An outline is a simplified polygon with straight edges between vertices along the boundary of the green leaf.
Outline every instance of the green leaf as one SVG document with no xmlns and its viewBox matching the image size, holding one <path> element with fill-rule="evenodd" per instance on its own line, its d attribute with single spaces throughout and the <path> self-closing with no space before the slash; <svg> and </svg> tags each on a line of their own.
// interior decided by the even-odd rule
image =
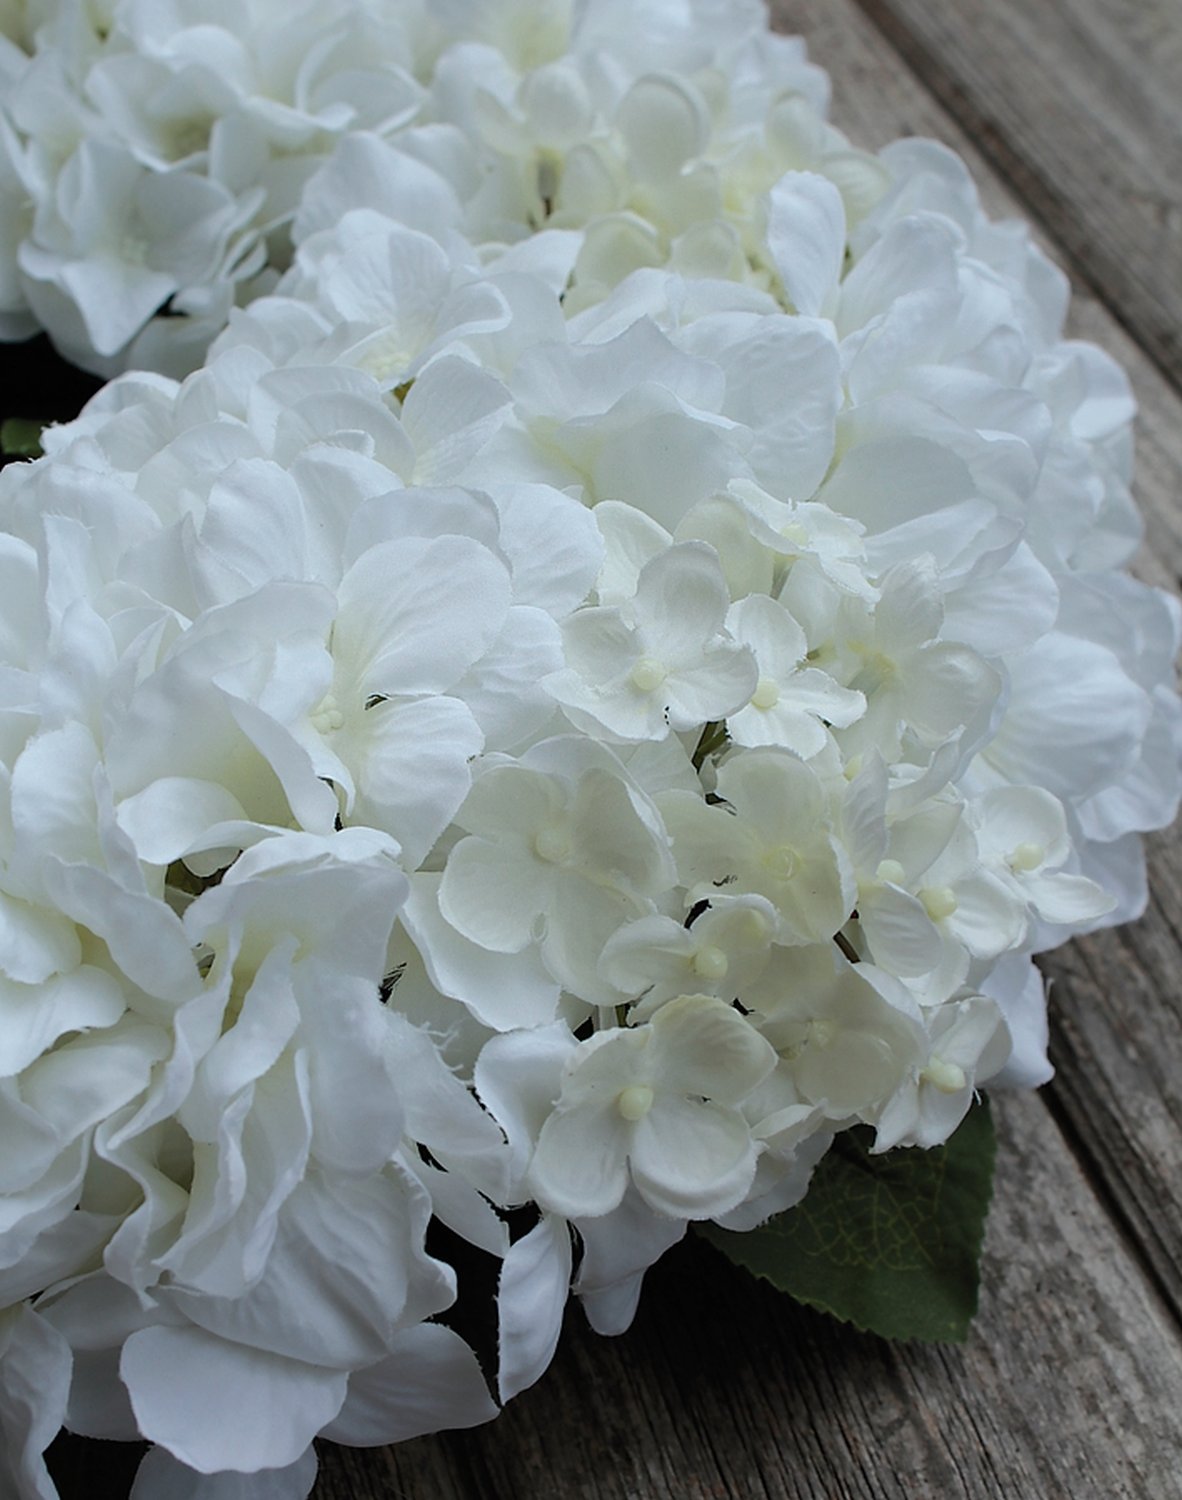
<svg viewBox="0 0 1182 1500">
<path fill-rule="evenodd" d="M 979 1255 L 992 1188 L 995 1138 L 988 1104 L 977 1103 L 946 1145 L 928 1150 L 907 1147 L 871 1157 L 872 1132 L 864 1126 L 842 1133 L 818 1166 L 804 1202 L 753 1231 L 739 1234 L 701 1225 L 704 1236 L 732 1259 L 798 1300 L 867 1331 L 892 1339 L 963 1342 L 977 1307 Z"/>
<path fill-rule="evenodd" d="M 22 418 L 7 418 L 0 425 L 0 452 L 9 457 L 36 458 L 42 456 L 42 451 L 40 439 L 47 422 Z"/>
</svg>

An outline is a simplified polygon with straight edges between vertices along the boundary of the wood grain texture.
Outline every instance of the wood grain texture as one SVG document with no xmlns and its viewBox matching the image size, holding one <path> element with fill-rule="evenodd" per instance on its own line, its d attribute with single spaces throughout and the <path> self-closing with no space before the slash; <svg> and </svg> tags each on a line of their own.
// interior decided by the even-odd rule
<svg viewBox="0 0 1182 1500">
<path fill-rule="evenodd" d="M 1076 941 L 1041 962 L 1051 980 L 1052 1058 L 1058 1071 L 1047 1095 L 1065 1129 L 1090 1166 L 1094 1182 L 1135 1243 L 1167 1299 L 1175 1319 L 1182 1323 L 1182 1184 L 1179 1179 L 1182 1132 L 1182 1072 L 1179 1067 L 1182 1008 L 1179 915 L 1182 910 L 1182 854 L 1173 833 L 1151 841 L 1149 912 L 1139 924 Z"/>
<path fill-rule="evenodd" d="M 1171 0 L 1038 0 L 958 0 L 956 5 L 932 5 L 926 0 L 859 0 L 861 7 L 1015 189 L 1027 213 L 1044 225 L 1082 277 L 1176 382 L 1182 381 L 1182 117 L 1177 106 L 1179 15 Z"/>
</svg>

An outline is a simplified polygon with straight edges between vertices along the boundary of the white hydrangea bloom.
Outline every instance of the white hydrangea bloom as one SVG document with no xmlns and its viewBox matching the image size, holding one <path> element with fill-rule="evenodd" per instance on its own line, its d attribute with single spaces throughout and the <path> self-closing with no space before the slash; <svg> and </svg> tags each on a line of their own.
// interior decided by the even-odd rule
<svg viewBox="0 0 1182 1500">
<path fill-rule="evenodd" d="M 717 794 L 723 806 L 710 806 L 693 794 L 674 791 L 657 800 L 671 832 L 679 877 L 694 899 L 708 899 L 714 890 L 761 895 L 777 910 L 782 941 L 806 943 L 828 939 L 846 923 L 855 902 L 848 858 L 829 827 L 824 788 L 814 772 L 786 752 L 760 749 L 727 760 L 717 771 Z"/>
<path fill-rule="evenodd" d="M 727 591 L 715 554 L 703 544 L 685 543 L 670 548 L 646 562 L 637 579 L 636 592 L 624 609 L 603 606 L 574 613 L 563 630 L 566 669 L 546 679 L 545 685 L 577 726 L 596 723 L 601 734 L 626 740 L 661 739 L 672 729 L 686 731 L 734 712 L 757 687 L 752 653 L 725 633 Z"/>
<path fill-rule="evenodd" d="M 749 647 L 755 655 L 758 679 L 747 706 L 728 716 L 728 727 L 735 743 L 742 746 L 778 745 L 808 760 L 828 744 L 826 726 L 847 727 L 865 712 L 866 700 L 862 693 L 840 686 L 828 673 L 804 665 L 809 652 L 805 633 L 794 618 L 767 596 L 752 593 L 731 608 L 727 622 L 736 639 Z"/>
<path fill-rule="evenodd" d="M 813 945 L 783 953 L 775 971 L 766 971 L 757 995 L 756 1022 L 764 1036 L 776 1047 L 799 1098 L 833 1121 L 868 1116 L 895 1093 L 924 1055 L 924 1029 L 919 1008 L 900 981 L 869 964 L 850 964 L 833 946 Z"/>
<path fill-rule="evenodd" d="M 672 1217 L 708 1217 L 734 1207 L 746 1191 L 754 1175 L 756 1148 L 737 1105 L 757 1086 L 776 1063 L 772 1049 L 725 1001 L 693 994 L 668 1001 L 640 1026 L 601 1033 L 581 1045 L 567 1064 L 555 1110 L 543 1124 L 529 1170 L 529 1180 L 541 1204 L 570 1217 L 597 1217 L 619 1206 L 630 1178 L 648 1205 Z"/>
<path fill-rule="evenodd" d="M 750 6 L 695 0 L 450 0 L 435 12 L 350 0 L 210 6 L 118 0 L 103 23 L 46 0 L 0 15 L 0 332 L 23 336 L 36 319 L 85 364 L 191 368 L 226 322 L 212 355 L 184 380 L 125 375 L 0 485 L 0 1111 L 14 1148 L 0 1175 L 0 1427 L 18 1500 L 50 1500 L 41 1452 L 59 1422 L 93 1436 L 154 1439 L 136 1496 L 203 1482 L 307 1494 L 313 1437 L 383 1443 L 495 1413 L 474 1353 L 435 1317 L 455 1298 L 456 1272 L 425 1249 L 431 1218 L 503 1263 L 497 1298 L 501 1400 L 536 1380 L 552 1355 L 569 1290 L 604 1332 L 628 1325 L 646 1268 L 699 1217 L 744 1230 L 799 1200 L 836 1132 L 864 1123 L 881 1149 L 943 1142 L 984 1081 L 1031 1086 L 1047 1078 L 1045 998 L 1030 955 L 1144 900 L 1138 833 L 1170 821 L 1179 800 L 1182 710 L 1171 682 L 1182 612 L 1120 571 L 1137 539 L 1129 483 L 1128 382 L 1103 354 L 1062 338 L 1066 288 L 1018 227 L 990 225 L 961 164 L 930 142 L 861 155 L 824 121 L 826 80 Z M 245 1405 L 271 1414 L 246 1426 L 220 1417 Z"/>
<path fill-rule="evenodd" d="M 600 963 L 603 974 L 622 992 L 644 996 L 631 1013 L 636 1018 L 646 1017 L 666 1001 L 690 991 L 714 994 L 722 998 L 746 994 L 770 960 L 772 939 L 777 927 L 776 909 L 764 897 L 754 896 L 717 897 L 689 924 L 664 915 L 648 916 L 618 929 L 604 946 Z"/>
<path fill-rule="evenodd" d="M 996 1076 L 1011 1049 L 1011 1035 L 995 1003 L 984 996 L 969 996 L 937 1011 L 929 1024 L 928 1053 L 884 1106 L 878 1118 L 874 1150 L 881 1153 L 897 1145 L 931 1146 L 946 1140 L 970 1108 L 975 1086 Z"/>
<path fill-rule="evenodd" d="M 523 765 L 494 766 L 477 780 L 456 819 L 466 833 L 449 855 L 439 892 L 440 912 L 461 935 L 495 952 L 516 953 L 539 941 L 541 958 L 554 978 L 582 999 L 599 1004 L 613 1004 L 619 995 L 598 977 L 597 957 L 607 939 L 625 920 L 642 915 L 672 885 L 672 860 L 656 813 L 623 775 L 594 765 L 573 781 Z"/>
<path fill-rule="evenodd" d="M 285 232 L 303 185 L 341 134 L 353 130 L 396 131 L 418 115 L 425 95 L 414 71 L 426 64 L 429 28 L 415 6 L 405 3 L 394 16 L 359 0 L 332 0 L 286 7 L 260 0 L 241 6 L 175 3 L 162 7 L 122 0 L 101 16 L 82 17 L 71 4 L 49 4 L 39 25 L 21 30 L 29 54 L 13 62 L 0 82 L 0 117 L 34 214 L 9 249 L 5 283 L 15 271 L 23 303 L 73 360 L 104 374 L 132 363 L 183 371 L 196 365 L 238 298 L 266 287 L 284 258 Z"/>
</svg>

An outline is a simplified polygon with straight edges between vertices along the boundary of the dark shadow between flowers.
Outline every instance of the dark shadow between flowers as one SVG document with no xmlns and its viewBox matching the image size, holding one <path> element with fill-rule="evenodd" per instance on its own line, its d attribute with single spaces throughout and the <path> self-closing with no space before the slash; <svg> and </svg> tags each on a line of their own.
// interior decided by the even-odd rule
<svg viewBox="0 0 1182 1500">
<path fill-rule="evenodd" d="M 0 367 L 0 421 L 15 419 L 43 424 L 73 420 L 87 402 L 105 384 L 102 380 L 71 365 L 56 352 L 44 334 L 5 349 Z M 15 456 L 0 454 L 0 466 L 18 460 Z"/>
</svg>

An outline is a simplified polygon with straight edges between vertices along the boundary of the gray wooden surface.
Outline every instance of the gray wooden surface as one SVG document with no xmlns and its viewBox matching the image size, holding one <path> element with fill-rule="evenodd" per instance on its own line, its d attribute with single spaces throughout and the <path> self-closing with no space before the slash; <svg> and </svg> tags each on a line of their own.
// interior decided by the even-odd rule
<svg viewBox="0 0 1182 1500">
<path fill-rule="evenodd" d="M 987 1237 L 981 1312 L 964 1349 L 888 1345 L 790 1305 L 722 1263 L 708 1245 L 687 1242 L 651 1273 L 636 1326 L 619 1340 L 596 1338 L 573 1312 L 555 1366 L 488 1428 L 359 1453 L 324 1445 L 315 1500 L 626 1500 L 1036 1499 L 1182 1500 L 1182 847 L 1169 833 L 1151 840 L 1152 906 L 1136 927 L 1078 942 L 1052 958 L 1055 1081 L 1038 1096 L 998 1098 L 999 1176 Z M 874 147 L 902 134 L 934 135 L 967 156 L 992 211 L 1024 214 L 1075 282 L 1074 331 L 1108 347 L 1130 370 L 1141 405 L 1138 496 L 1148 524 L 1142 577 L 1177 590 L 1182 566 L 1182 3 L 1163 0 L 776 0 L 776 23 L 804 36 L 835 82 L 835 119 L 859 144 Z M 125 1495 L 128 1458 L 89 1444 L 62 1449 L 59 1464 L 65 1496 Z"/>
</svg>

